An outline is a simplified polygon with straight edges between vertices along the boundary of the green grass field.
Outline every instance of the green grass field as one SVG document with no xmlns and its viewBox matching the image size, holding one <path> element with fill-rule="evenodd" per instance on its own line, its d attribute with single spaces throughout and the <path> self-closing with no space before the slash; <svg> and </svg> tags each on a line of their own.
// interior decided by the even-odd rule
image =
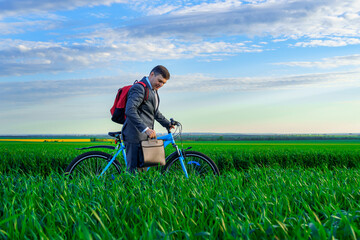
<svg viewBox="0 0 360 240">
<path fill-rule="evenodd" d="M 294 141 L 240 142 L 189 142 L 187 141 L 183 143 L 184 148 L 192 147 L 191 150 L 203 152 L 214 160 L 222 173 L 234 169 L 239 170 L 257 167 L 279 167 L 286 168 L 290 167 L 305 168 L 332 168 L 337 167 L 356 168 L 360 168 L 360 141 Z M 35 175 L 38 174 L 45 176 L 52 172 L 62 173 L 71 160 L 84 151 L 77 151 L 76 148 L 95 145 L 105 145 L 111 143 L 34 143 L 0 142 L 0 172 L 10 172 L 14 170 Z M 168 154 L 175 150 L 170 145 L 165 149 Z M 111 151 L 105 150 L 106 152 L 111 153 Z M 122 158 L 119 162 L 123 162 Z"/>
<path fill-rule="evenodd" d="M 24 143 L 4 142 L 0 143 L 0 194 L 1 198 L 0 211 L 0 239 L 122 239 L 274 239 L 358 239 L 360 235 L 360 181 L 360 142 L 352 141 L 307 141 L 273 142 L 185 142 L 184 147 L 192 146 L 191 150 L 203 152 L 211 157 L 219 165 L 221 177 L 203 179 L 165 176 L 153 171 L 133 177 L 123 173 L 110 182 L 104 182 L 100 180 L 86 179 L 71 181 L 63 176 L 63 171 L 73 158 L 81 152 L 74 148 L 92 145 L 97 143 Z"/>
</svg>

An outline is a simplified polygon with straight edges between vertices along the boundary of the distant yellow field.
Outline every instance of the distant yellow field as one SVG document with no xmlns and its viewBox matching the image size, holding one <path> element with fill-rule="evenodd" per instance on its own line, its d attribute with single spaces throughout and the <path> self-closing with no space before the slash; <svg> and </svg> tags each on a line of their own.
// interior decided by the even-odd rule
<svg viewBox="0 0 360 240">
<path fill-rule="evenodd" d="M 0 139 L 0 141 L 8 141 L 25 142 L 90 142 L 90 139 Z"/>
</svg>

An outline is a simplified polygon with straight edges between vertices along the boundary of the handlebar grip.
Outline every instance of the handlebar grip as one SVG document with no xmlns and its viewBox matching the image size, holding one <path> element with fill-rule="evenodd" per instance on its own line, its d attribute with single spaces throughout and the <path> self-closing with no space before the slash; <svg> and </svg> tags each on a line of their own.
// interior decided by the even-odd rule
<svg viewBox="0 0 360 240">
<path fill-rule="evenodd" d="M 180 124 L 180 123 L 176 121 L 172 118 L 170 118 L 171 125 L 174 125 L 179 126 Z"/>
</svg>

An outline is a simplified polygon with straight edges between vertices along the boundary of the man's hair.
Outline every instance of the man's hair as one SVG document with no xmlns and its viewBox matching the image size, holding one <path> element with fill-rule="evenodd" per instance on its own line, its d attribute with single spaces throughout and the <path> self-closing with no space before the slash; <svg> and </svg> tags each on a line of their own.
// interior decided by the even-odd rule
<svg viewBox="0 0 360 240">
<path fill-rule="evenodd" d="M 168 79 L 166 80 L 170 79 L 170 74 L 166 67 L 165 67 L 161 65 L 158 65 L 152 69 L 150 73 L 153 72 L 154 72 L 155 77 L 156 76 L 160 74 L 161 74 L 163 78 Z"/>
</svg>

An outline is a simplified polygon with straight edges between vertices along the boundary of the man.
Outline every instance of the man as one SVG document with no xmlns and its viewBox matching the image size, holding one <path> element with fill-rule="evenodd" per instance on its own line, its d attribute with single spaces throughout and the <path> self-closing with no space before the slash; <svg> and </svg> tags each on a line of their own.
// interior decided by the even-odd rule
<svg viewBox="0 0 360 240">
<path fill-rule="evenodd" d="M 170 73 L 164 66 L 158 65 L 152 69 L 148 77 L 145 77 L 140 81 L 146 84 L 148 91 L 148 97 L 146 101 L 147 90 L 140 84 L 134 84 L 129 91 L 125 111 L 126 119 L 122 129 L 122 137 L 126 147 L 127 171 L 134 173 L 137 167 L 141 167 L 144 161 L 141 145 L 141 141 L 156 137 L 156 133 L 154 130 L 154 120 L 158 121 L 164 128 L 175 128 L 171 125 L 170 121 L 165 118 L 158 109 L 160 101 L 158 94 L 158 90 L 170 79 Z"/>
</svg>

